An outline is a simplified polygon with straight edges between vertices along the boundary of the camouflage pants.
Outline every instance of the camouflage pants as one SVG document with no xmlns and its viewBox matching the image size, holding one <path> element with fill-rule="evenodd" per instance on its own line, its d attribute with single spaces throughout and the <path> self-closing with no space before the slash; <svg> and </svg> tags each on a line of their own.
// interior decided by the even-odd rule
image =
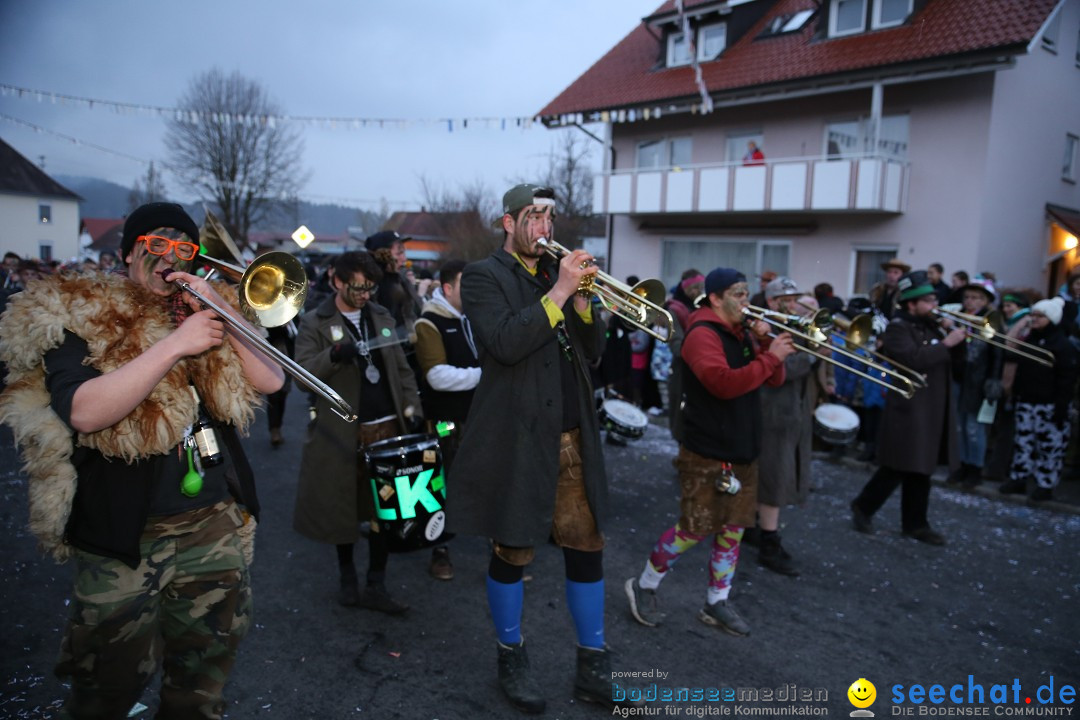
<svg viewBox="0 0 1080 720">
<path fill-rule="evenodd" d="M 70 678 L 72 686 L 61 716 L 72 718 L 124 718 L 155 673 L 160 661 L 163 675 L 158 718 L 221 718 L 224 710 L 223 687 L 236 656 L 237 649 L 250 624 L 252 604 L 248 572 L 235 529 L 243 522 L 238 508 L 230 501 L 148 522 L 140 544 L 141 562 L 135 570 L 118 560 L 81 551 L 77 552 L 74 609 L 65 634 L 56 673 L 61 679 Z"/>
</svg>

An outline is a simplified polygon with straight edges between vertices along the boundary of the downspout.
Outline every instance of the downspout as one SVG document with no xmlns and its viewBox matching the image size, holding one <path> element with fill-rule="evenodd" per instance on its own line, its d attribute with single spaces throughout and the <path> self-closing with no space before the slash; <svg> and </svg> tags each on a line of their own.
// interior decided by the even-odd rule
<svg viewBox="0 0 1080 720">
<path fill-rule="evenodd" d="M 608 173 L 613 173 L 616 165 L 616 152 L 613 146 L 612 136 L 613 132 L 613 123 L 607 122 L 604 129 L 604 138 L 602 139 L 578 123 L 572 125 L 589 137 L 602 145 L 609 160 L 608 166 L 606 169 Z M 610 272 L 613 238 L 613 217 L 611 213 L 606 213 L 607 217 L 606 222 L 606 256 L 607 266 L 604 271 Z"/>
</svg>

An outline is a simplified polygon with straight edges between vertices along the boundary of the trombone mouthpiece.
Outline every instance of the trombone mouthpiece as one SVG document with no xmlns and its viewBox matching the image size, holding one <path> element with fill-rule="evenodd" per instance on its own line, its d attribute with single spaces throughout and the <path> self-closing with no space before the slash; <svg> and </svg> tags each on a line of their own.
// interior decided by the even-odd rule
<svg viewBox="0 0 1080 720">
<path fill-rule="evenodd" d="M 159 272 L 159 273 L 164 281 L 168 282 L 170 275 L 177 271 L 172 268 L 167 268 Z"/>
</svg>

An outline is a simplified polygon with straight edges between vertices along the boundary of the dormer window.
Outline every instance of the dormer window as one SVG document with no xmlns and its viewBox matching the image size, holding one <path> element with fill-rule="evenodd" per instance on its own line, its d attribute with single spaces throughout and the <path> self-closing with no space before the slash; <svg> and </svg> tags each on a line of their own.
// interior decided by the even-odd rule
<svg viewBox="0 0 1080 720">
<path fill-rule="evenodd" d="M 726 23 L 715 23 L 701 26 L 697 30 L 697 60 L 701 62 L 712 60 L 719 56 L 726 47 Z M 690 44 L 684 32 L 673 32 L 668 35 L 667 42 L 667 67 L 673 67 L 687 65 L 692 61 Z"/>
<path fill-rule="evenodd" d="M 913 6 L 913 0 L 875 0 L 872 24 L 873 29 L 890 27 L 902 24 L 912 12 Z"/>
<path fill-rule="evenodd" d="M 866 0 L 831 0 L 829 19 L 829 37 L 838 37 L 863 32 L 865 28 L 866 12 Z"/>
<path fill-rule="evenodd" d="M 868 18 L 871 30 L 883 29 L 903 24 L 912 13 L 914 0 L 830 0 L 829 15 L 829 37 L 840 37 L 860 33 L 866 30 Z"/>
</svg>

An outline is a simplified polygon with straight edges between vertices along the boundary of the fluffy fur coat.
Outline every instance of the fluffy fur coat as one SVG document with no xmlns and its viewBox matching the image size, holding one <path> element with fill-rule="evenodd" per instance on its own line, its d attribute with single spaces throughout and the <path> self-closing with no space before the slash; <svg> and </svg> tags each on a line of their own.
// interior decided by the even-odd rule
<svg viewBox="0 0 1080 720">
<path fill-rule="evenodd" d="M 131 461 L 171 451 L 183 439 L 186 428 L 197 418 L 197 407 L 187 385 L 193 381 L 209 414 L 244 431 L 253 419 L 253 409 L 261 397 L 247 380 L 232 346 L 227 342 L 210 351 L 179 361 L 134 411 L 114 426 L 92 433 L 75 433 L 53 412 L 45 383 L 44 355 L 61 344 L 67 329 L 87 342 L 90 354 L 85 362 L 104 374 L 127 364 L 175 329 L 164 301 L 122 275 L 89 274 L 63 274 L 44 278 L 10 300 L 8 308 L 0 320 L 0 359 L 7 365 L 7 388 L 0 396 L 0 420 L 12 428 L 29 480 L 30 529 L 45 550 L 62 562 L 73 552 L 63 539 L 75 492 L 77 475 L 70 459 L 75 445 L 93 448 L 108 457 Z M 214 288 L 235 307 L 236 291 L 222 284 Z"/>
</svg>

